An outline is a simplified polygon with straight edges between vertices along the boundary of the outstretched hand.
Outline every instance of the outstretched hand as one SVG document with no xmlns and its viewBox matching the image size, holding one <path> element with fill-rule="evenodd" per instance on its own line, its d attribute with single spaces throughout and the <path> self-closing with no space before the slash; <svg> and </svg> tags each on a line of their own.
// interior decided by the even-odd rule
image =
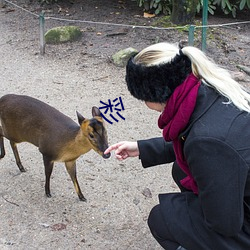
<svg viewBox="0 0 250 250">
<path fill-rule="evenodd" d="M 108 148 L 106 150 L 104 153 L 105 154 L 107 154 L 114 150 L 115 150 L 115 155 L 118 160 L 123 160 L 129 157 L 134 157 L 139 156 L 139 151 L 137 142 L 122 141 L 122 142 L 117 143 L 112 145 Z"/>
</svg>

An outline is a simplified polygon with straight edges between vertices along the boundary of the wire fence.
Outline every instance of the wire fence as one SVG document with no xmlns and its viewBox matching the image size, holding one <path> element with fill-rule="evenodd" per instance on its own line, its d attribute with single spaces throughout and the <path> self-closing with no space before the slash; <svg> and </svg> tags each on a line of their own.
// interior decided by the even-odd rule
<svg viewBox="0 0 250 250">
<path fill-rule="evenodd" d="M 8 0 L 2 0 L 2 1 L 15 7 L 16 8 L 28 13 L 38 18 L 39 18 L 40 28 L 40 53 L 43 55 L 45 52 L 45 43 L 44 34 L 45 30 L 44 26 L 45 24 L 45 20 L 51 20 L 67 22 L 82 23 L 96 25 L 104 25 L 113 26 L 124 27 L 134 29 L 136 28 L 141 29 L 165 30 L 169 30 L 188 29 L 189 31 L 189 35 L 188 39 L 189 45 L 193 45 L 194 43 L 194 33 L 196 29 L 211 28 L 220 27 L 233 26 L 235 25 L 250 24 L 250 21 L 233 22 L 229 23 L 218 24 L 200 25 L 187 25 L 181 26 L 165 27 L 145 26 L 139 25 L 119 24 L 115 23 L 103 22 L 85 20 L 71 19 L 61 18 L 49 16 L 45 16 L 44 12 L 37 14 L 22 7 Z M 202 41 L 205 42 L 207 41 Z"/>
</svg>

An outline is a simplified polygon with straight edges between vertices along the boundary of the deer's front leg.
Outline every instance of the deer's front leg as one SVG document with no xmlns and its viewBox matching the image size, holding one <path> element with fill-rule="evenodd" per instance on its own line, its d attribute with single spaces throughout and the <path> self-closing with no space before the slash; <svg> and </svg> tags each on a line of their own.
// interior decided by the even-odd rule
<svg viewBox="0 0 250 250">
<path fill-rule="evenodd" d="M 71 161 L 69 162 L 65 162 L 65 165 L 68 172 L 70 176 L 72 181 L 73 181 L 74 186 L 80 200 L 82 201 L 86 201 L 86 199 L 83 195 L 80 188 L 77 178 L 76 173 L 76 161 Z"/>
</svg>

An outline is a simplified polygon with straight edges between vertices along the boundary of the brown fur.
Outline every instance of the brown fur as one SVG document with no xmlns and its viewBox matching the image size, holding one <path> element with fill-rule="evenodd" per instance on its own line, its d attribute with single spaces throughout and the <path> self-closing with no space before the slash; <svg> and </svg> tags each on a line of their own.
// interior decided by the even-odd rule
<svg viewBox="0 0 250 250">
<path fill-rule="evenodd" d="M 24 172 L 25 170 L 20 160 L 16 145 L 17 143 L 28 142 L 38 147 L 43 156 L 46 177 L 45 190 L 47 196 L 51 198 L 50 189 L 50 178 L 53 168 L 54 162 L 64 162 L 67 170 L 74 184 L 75 188 L 80 200 L 86 200 L 82 193 L 77 180 L 76 173 L 76 159 L 83 154 L 93 149 L 105 158 L 109 158 L 110 154 L 106 155 L 103 153 L 108 146 L 107 139 L 107 133 L 103 124 L 103 120 L 97 107 L 92 107 L 92 112 L 93 118 L 89 119 L 85 119 L 81 114 L 77 112 L 78 121 L 80 126 L 71 119 L 59 111 L 45 103 L 28 96 L 9 94 L 0 98 L 0 118 L 1 122 L 0 131 L 0 145 L 1 153 L 0 158 L 4 157 L 5 153 L 3 137 L 9 139 L 16 161 L 20 171 Z"/>
</svg>

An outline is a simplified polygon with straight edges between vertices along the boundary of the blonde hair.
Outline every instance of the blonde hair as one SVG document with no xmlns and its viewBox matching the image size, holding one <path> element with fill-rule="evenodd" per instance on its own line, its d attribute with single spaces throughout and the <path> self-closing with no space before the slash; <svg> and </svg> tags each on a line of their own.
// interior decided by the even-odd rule
<svg viewBox="0 0 250 250">
<path fill-rule="evenodd" d="M 149 66 L 158 65 L 170 62 L 176 55 L 182 53 L 190 59 L 192 66 L 192 73 L 201 80 L 206 85 L 213 88 L 218 91 L 221 95 L 225 96 L 229 100 L 224 104 L 232 103 L 239 109 L 250 113 L 250 94 L 237 82 L 232 78 L 229 72 L 216 64 L 201 51 L 197 48 L 190 46 L 185 47 L 180 50 L 177 44 L 162 43 L 158 43 L 148 47 L 144 49 L 139 53 L 135 56 L 134 61 L 137 64 L 141 64 L 145 66 Z"/>
</svg>

